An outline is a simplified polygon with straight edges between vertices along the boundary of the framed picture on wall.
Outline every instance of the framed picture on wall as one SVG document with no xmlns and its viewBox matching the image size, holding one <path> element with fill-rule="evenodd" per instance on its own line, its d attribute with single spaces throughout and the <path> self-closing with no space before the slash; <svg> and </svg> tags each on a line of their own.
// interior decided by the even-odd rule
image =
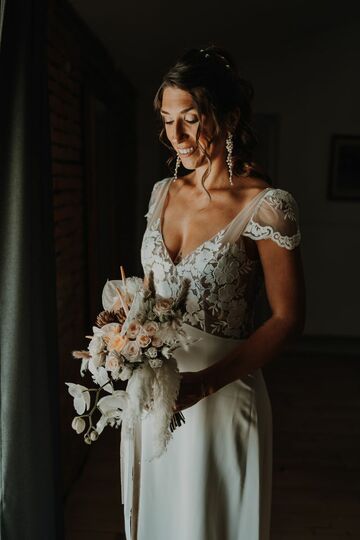
<svg viewBox="0 0 360 540">
<path fill-rule="evenodd" d="M 334 200 L 360 200 L 360 136 L 335 134 L 331 136 L 330 153 L 330 164 L 328 188 L 328 198 Z"/>
</svg>

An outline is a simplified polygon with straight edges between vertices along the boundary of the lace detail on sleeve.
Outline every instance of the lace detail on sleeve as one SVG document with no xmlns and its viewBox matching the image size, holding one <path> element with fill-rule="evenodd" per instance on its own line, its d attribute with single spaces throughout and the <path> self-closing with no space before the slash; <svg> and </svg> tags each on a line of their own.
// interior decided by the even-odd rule
<svg viewBox="0 0 360 540">
<path fill-rule="evenodd" d="M 259 205 L 255 210 L 244 230 L 243 235 L 247 236 L 256 241 L 257 240 L 270 238 L 280 246 L 291 250 L 300 244 L 301 236 L 299 225 L 299 211 L 297 203 L 290 192 L 280 189 L 273 189 L 268 192 L 261 201 Z"/>
<path fill-rule="evenodd" d="M 167 179 L 163 179 L 163 180 L 158 181 L 154 184 L 150 198 L 148 209 L 148 210 L 144 217 L 146 217 L 148 221 L 149 222 L 154 212 L 155 208 L 157 204 L 162 190 L 161 189 L 164 185 L 166 183 Z"/>
</svg>

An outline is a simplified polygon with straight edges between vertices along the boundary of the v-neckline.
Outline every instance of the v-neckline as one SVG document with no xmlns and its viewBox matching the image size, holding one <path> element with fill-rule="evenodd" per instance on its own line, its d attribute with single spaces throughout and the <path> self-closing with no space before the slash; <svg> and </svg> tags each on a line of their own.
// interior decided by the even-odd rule
<svg viewBox="0 0 360 540">
<path fill-rule="evenodd" d="M 165 253 L 170 262 L 171 262 L 172 266 L 177 267 L 181 265 L 185 260 L 195 253 L 202 247 L 206 244 L 214 240 L 217 236 L 226 231 L 239 216 L 252 204 L 255 200 L 266 192 L 275 188 L 269 187 L 265 188 L 252 198 L 234 217 L 229 223 L 219 230 L 211 237 L 207 239 L 201 243 L 188 253 L 181 258 L 177 264 L 175 262 L 178 256 L 173 260 L 166 246 L 164 239 L 162 230 L 164 210 L 164 206 L 167 195 L 171 184 L 172 178 L 170 178 L 167 185 L 165 187 L 162 197 L 163 199 L 160 204 L 158 223 L 158 230 Z"/>
</svg>

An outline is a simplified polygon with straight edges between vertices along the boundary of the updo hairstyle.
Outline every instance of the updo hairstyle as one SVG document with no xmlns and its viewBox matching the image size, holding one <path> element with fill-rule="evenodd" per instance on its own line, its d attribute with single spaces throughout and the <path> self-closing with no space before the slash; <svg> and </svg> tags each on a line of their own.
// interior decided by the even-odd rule
<svg viewBox="0 0 360 540">
<path fill-rule="evenodd" d="M 271 184 L 271 179 L 258 164 L 253 161 L 253 151 L 258 141 L 257 137 L 251 124 L 252 118 L 252 109 L 251 104 L 254 94 L 253 86 L 250 82 L 240 77 L 235 63 L 231 55 L 222 48 L 212 45 L 203 49 L 189 49 L 163 77 L 161 85 L 157 91 L 153 102 L 155 111 L 160 117 L 161 124 L 159 140 L 172 152 L 166 163 L 170 168 L 176 157 L 176 151 L 168 141 L 163 121 L 160 112 L 164 88 L 169 87 L 175 87 L 190 93 L 192 97 L 199 114 L 199 122 L 196 140 L 208 162 L 208 167 L 202 178 L 202 184 L 205 189 L 204 182 L 211 171 L 211 159 L 206 150 L 199 142 L 199 138 L 202 128 L 202 114 L 213 121 L 214 131 L 208 142 L 218 141 L 220 137 L 225 137 L 229 129 L 233 134 L 233 174 L 244 177 L 251 176 L 261 178 Z M 236 115 L 239 119 L 236 123 Z"/>
</svg>

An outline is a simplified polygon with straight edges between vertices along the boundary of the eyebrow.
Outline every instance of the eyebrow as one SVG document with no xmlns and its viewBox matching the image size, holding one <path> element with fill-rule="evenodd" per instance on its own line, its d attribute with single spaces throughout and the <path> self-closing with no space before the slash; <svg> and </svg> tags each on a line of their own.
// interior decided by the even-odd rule
<svg viewBox="0 0 360 540">
<path fill-rule="evenodd" d="M 195 107 L 191 106 L 191 107 L 181 110 L 180 113 L 184 113 L 190 110 L 195 110 Z M 159 111 L 164 114 L 169 115 L 170 113 L 162 109 Z"/>
</svg>

